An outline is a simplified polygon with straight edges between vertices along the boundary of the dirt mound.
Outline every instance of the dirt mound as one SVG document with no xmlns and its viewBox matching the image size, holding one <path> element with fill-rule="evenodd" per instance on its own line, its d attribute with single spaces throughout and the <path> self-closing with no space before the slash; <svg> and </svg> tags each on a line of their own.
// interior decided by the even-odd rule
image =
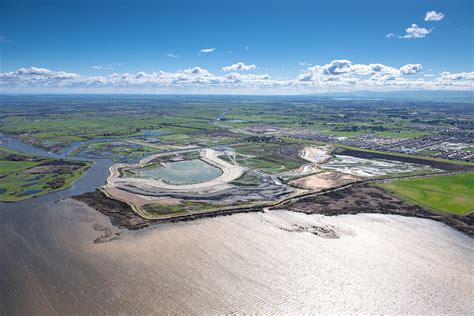
<svg viewBox="0 0 474 316">
<path fill-rule="evenodd" d="M 132 230 L 139 229 L 149 226 L 150 221 L 141 217 L 133 211 L 129 205 L 123 202 L 109 198 L 104 193 L 99 190 L 94 190 L 96 191 L 84 193 L 80 195 L 74 196 L 72 198 L 83 202 L 107 216 L 111 217 L 112 224 Z"/>
<path fill-rule="evenodd" d="M 339 186 L 360 180 L 360 179 L 351 175 L 344 174 L 332 172 L 323 172 L 309 176 L 292 181 L 288 184 L 295 186 L 315 191 L 319 191 L 333 187 Z"/>
</svg>

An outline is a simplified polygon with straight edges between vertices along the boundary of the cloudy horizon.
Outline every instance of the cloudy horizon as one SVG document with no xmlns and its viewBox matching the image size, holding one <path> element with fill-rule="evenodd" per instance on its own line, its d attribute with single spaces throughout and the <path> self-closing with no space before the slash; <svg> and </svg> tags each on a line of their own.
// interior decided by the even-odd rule
<svg viewBox="0 0 474 316">
<path fill-rule="evenodd" d="M 120 93 L 124 91 L 142 93 L 297 94 L 328 92 L 424 90 L 470 90 L 474 89 L 472 2 L 466 0 L 423 2 L 389 0 L 383 4 L 372 1 L 297 1 L 293 3 L 243 0 L 220 3 L 213 1 L 194 2 L 145 1 L 139 5 L 127 2 L 112 7 L 105 2 L 86 2 L 81 4 L 65 1 L 45 1 L 40 4 L 34 2 L 5 0 L 0 11 L 0 93 L 63 92 Z M 25 28 L 26 22 L 35 28 Z M 341 3 L 347 8 L 340 12 Z M 337 12 L 338 19 L 331 17 Z"/>
</svg>

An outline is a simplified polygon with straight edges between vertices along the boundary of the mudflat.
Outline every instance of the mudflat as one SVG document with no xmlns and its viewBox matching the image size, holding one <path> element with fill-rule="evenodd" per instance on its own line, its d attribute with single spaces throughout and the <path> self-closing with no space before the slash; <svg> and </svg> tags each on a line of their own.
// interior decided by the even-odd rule
<svg viewBox="0 0 474 316">
<path fill-rule="evenodd" d="M 284 211 L 270 211 L 202 219 L 191 222 L 162 224 L 137 231 L 122 230 L 112 226 L 108 218 L 79 201 L 67 199 L 54 203 L 40 204 L 32 211 L 11 208 L 0 213 L 0 271 L 3 280 L 9 280 L 0 289 L 0 313 L 17 314 L 190 313 L 297 313 L 429 313 L 468 314 L 472 309 L 472 268 L 474 250 L 471 238 L 435 221 L 417 218 L 375 214 L 344 215 L 332 217 Z"/>
</svg>

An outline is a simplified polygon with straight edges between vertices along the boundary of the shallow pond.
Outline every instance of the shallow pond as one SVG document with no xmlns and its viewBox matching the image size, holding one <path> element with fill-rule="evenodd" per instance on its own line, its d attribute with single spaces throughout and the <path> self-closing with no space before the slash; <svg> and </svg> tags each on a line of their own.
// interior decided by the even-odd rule
<svg viewBox="0 0 474 316">
<path fill-rule="evenodd" d="M 435 169 L 422 165 L 404 162 L 375 159 L 368 159 L 352 157 L 353 156 L 336 155 L 335 158 L 326 163 L 321 166 L 323 169 L 355 175 L 355 176 L 370 177 L 382 176 L 386 175 L 402 173 L 408 173 L 420 171 L 435 171 Z"/>
<path fill-rule="evenodd" d="M 43 191 L 40 189 L 28 189 L 30 190 L 25 190 L 25 191 L 17 195 L 18 196 L 26 196 L 34 194 L 41 192 Z"/>
<path fill-rule="evenodd" d="M 191 184 L 209 181 L 221 175 L 221 170 L 199 159 L 198 159 L 167 163 L 165 166 L 157 166 L 153 168 L 147 168 L 138 170 L 138 176 L 146 178 L 161 179 L 167 183 L 179 185 L 182 184 Z"/>
</svg>

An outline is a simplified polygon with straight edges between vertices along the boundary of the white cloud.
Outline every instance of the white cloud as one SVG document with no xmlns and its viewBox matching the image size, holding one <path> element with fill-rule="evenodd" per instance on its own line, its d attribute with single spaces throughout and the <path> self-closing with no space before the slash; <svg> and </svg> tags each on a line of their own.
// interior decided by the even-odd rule
<svg viewBox="0 0 474 316">
<path fill-rule="evenodd" d="M 0 86 L 13 86 L 11 85 L 22 87 L 34 86 L 57 87 L 61 87 L 65 85 L 69 82 L 74 83 L 81 78 L 80 76 L 74 73 L 69 73 L 62 71 L 52 71 L 48 69 L 35 67 L 28 68 L 21 68 L 15 71 L 0 74 Z"/>
<path fill-rule="evenodd" d="M 348 60 L 335 60 L 328 64 L 309 67 L 306 72 L 297 77 L 297 81 L 302 85 L 307 87 L 310 86 L 323 87 L 329 90 L 356 90 L 399 89 L 403 88 L 410 89 L 445 89 L 448 87 L 453 87 L 461 89 L 473 89 L 473 73 L 461 73 L 455 74 L 443 73 L 433 80 L 416 78 L 417 79 L 408 79 L 409 75 L 417 74 L 422 71 L 422 64 L 406 64 L 399 68 L 376 63 L 368 64 L 355 64 Z"/>
<path fill-rule="evenodd" d="M 415 74 L 421 72 L 422 68 L 422 65 L 420 64 L 409 64 L 402 66 L 400 69 L 400 73 L 404 75 L 408 75 Z"/>
<path fill-rule="evenodd" d="M 424 20 L 427 21 L 440 21 L 444 18 L 444 14 L 440 12 L 432 11 L 427 11 Z"/>
<path fill-rule="evenodd" d="M 270 76 L 268 75 L 245 74 L 236 73 L 230 73 L 225 76 L 225 79 L 230 83 L 234 83 L 252 84 L 253 86 L 257 85 L 259 86 L 267 84 L 274 84 L 275 82 L 270 80 Z"/>
<path fill-rule="evenodd" d="M 407 64 L 398 68 L 378 63 L 356 64 L 349 60 L 342 59 L 333 61 L 327 64 L 310 67 L 303 73 L 294 79 L 272 79 L 268 74 L 246 74 L 231 72 L 224 75 L 216 75 L 201 67 L 194 67 L 174 72 L 156 71 L 157 72 L 117 73 L 100 76 L 83 76 L 79 74 L 62 71 L 56 71 L 38 67 L 22 68 L 15 71 L 0 73 L 0 88 L 4 91 L 43 91 L 79 91 L 84 92 L 105 91 L 177 91 L 216 91 L 220 93 L 232 93 L 232 91 L 251 91 L 257 93 L 264 93 L 269 90 L 278 93 L 292 93 L 334 91 L 379 90 L 424 89 L 446 89 L 469 90 L 474 89 L 474 72 L 463 72 L 457 73 L 443 72 L 432 77 L 408 76 L 421 72 L 423 67 L 419 64 Z"/>
<path fill-rule="evenodd" d="M 428 29 L 424 27 L 421 27 L 414 23 L 405 29 L 405 35 L 398 35 L 394 33 L 388 33 L 385 38 L 391 38 L 412 39 L 417 39 L 425 37 L 432 32 L 432 29 Z M 444 14 L 440 12 L 432 11 L 427 11 L 424 20 L 432 22 L 433 21 L 440 21 L 444 18 Z"/>
<path fill-rule="evenodd" d="M 471 84 L 471 89 L 473 89 L 474 87 L 474 72 L 467 72 L 455 73 L 443 72 L 440 77 L 439 77 L 435 79 L 436 81 L 445 85 L 451 86 L 456 85 L 464 85 L 466 82 Z"/>
<path fill-rule="evenodd" d="M 242 62 L 237 62 L 239 63 L 231 64 L 233 65 L 223 67 L 222 70 L 226 72 L 233 71 L 245 71 L 254 70 L 257 68 L 256 65 L 252 64 L 251 65 L 247 65 Z"/>
<path fill-rule="evenodd" d="M 334 60 L 328 64 L 322 66 L 318 65 L 308 68 L 307 72 L 312 74 L 314 76 L 328 76 L 351 75 L 374 75 L 384 73 L 396 73 L 399 71 L 395 68 L 376 63 L 372 64 L 354 64 L 348 60 Z"/>
<path fill-rule="evenodd" d="M 103 65 L 95 65 L 91 67 L 95 70 L 114 70 L 115 67 L 120 66 L 122 65 L 120 64 L 107 64 Z"/>
<path fill-rule="evenodd" d="M 195 75 L 203 75 L 207 76 L 211 74 L 207 71 L 207 70 L 200 67 L 192 67 L 194 68 L 190 68 L 183 71 L 183 73 Z"/>
<path fill-rule="evenodd" d="M 410 39 L 423 38 L 430 33 L 433 30 L 420 27 L 416 24 L 412 24 L 410 27 L 406 28 L 406 34 L 401 37 L 401 38 Z"/>
<path fill-rule="evenodd" d="M 214 52 L 215 48 L 204 48 L 199 51 L 202 53 L 210 53 Z"/>
<path fill-rule="evenodd" d="M 182 57 L 178 54 L 169 53 L 168 55 L 167 53 L 167 57 L 172 58 L 178 58 Z"/>
<path fill-rule="evenodd" d="M 302 61 L 298 61 L 298 65 L 300 66 L 304 66 L 308 63 Z"/>
</svg>

